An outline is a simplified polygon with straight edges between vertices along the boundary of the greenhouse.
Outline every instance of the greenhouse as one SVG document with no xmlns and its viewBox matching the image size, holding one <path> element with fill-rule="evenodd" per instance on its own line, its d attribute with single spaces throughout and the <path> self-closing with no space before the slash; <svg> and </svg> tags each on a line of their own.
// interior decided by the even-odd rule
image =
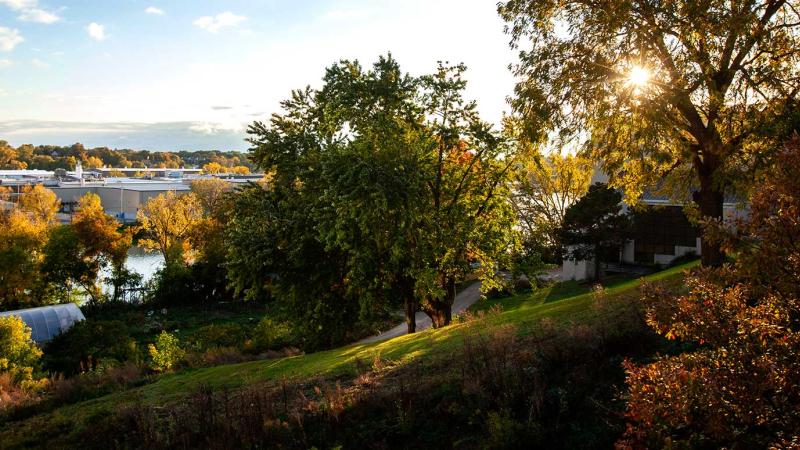
<svg viewBox="0 0 800 450">
<path fill-rule="evenodd" d="M 31 334 L 32 340 L 38 344 L 42 344 L 51 340 L 57 335 L 68 330 L 77 322 L 85 320 L 85 318 L 78 306 L 72 303 L 11 311 L 0 312 L 0 316 L 16 316 L 21 318 L 31 329 Z"/>
</svg>

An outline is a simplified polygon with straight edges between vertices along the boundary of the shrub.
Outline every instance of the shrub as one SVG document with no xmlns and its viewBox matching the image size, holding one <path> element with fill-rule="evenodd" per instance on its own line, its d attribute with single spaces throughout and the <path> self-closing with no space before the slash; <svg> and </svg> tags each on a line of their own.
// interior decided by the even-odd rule
<svg viewBox="0 0 800 450">
<path fill-rule="evenodd" d="M 233 348 L 242 348 L 246 339 L 246 334 L 244 328 L 239 325 L 231 323 L 223 324 L 211 324 L 200 328 L 192 335 L 191 340 L 192 345 L 196 350 L 203 351 L 215 348 L 222 348 L 226 347 Z"/>
<path fill-rule="evenodd" d="M 179 340 L 175 335 L 163 331 L 157 338 L 155 344 L 150 344 L 148 348 L 152 361 L 152 369 L 158 372 L 164 372 L 169 371 L 175 366 L 182 361 L 185 355 L 185 351 L 181 348 Z"/>
<path fill-rule="evenodd" d="M 173 263 L 166 265 L 158 271 L 152 279 L 147 284 L 147 292 L 146 301 L 156 306 L 170 306 L 178 304 L 189 304 L 196 303 L 197 291 L 194 278 L 191 269 L 181 264 Z"/>
<path fill-rule="evenodd" d="M 16 383 L 33 380 L 33 371 L 38 369 L 42 352 L 31 339 L 31 330 L 19 317 L 13 316 L 0 317 L 0 373 L 8 373 Z"/>
<path fill-rule="evenodd" d="M 269 317 L 263 317 L 253 331 L 251 343 L 249 350 L 255 352 L 261 352 L 283 348 L 291 344 L 292 333 L 290 325 L 284 322 L 279 322 Z"/>
<path fill-rule="evenodd" d="M 779 162 L 753 197 L 749 223 L 741 223 L 734 231 L 720 223 L 707 223 L 706 236 L 721 242 L 729 252 L 736 251 L 738 256 L 733 263 L 717 269 L 702 269 L 687 279 L 688 293 L 677 298 L 655 287 L 646 287 L 644 298 L 650 327 L 667 337 L 697 344 L 696 350 L 672 357 L 664 357 L 651 364 L 640 366 L 627 362 L 626 367 L 630 391 L 627 415 L 629 425 L 620 448 L 790 448 L 786 444 L 796 441 L 800 427 L 800 334 L 797 330 L 800 322 L 800 220 L 800 142 L 796 138 L 779 158 Z"/>
<path fill-rule="evenodd" d="M 12 374 L 8 372 L 2 372 L 0 375 L 0 414 L 10 409 L 19 407 L 23 405 L 30 404 L 37 400 L 38 396 L 34 393 L 20 385 Z"/>
<path fill-rule="evenodd" d="M 68 376 L 95 368 L 100 363 L 110 364 L 139 361 L 139 354 L 135 340 L 130 336 L 129 331 L 125 324 L 120 321 L 101 321 L 87 320 L 76 324 L 69 330 L 57 336 L 45 347 L 44 366 L 47 371 L 62 373 Z"/>
<path fill-rule="evenodd" d="M 216 347 L 206 350 L 201 357 L 201 362 L 203 366 L 211 366 L 240 363 L 245 361 L 252 360 L 253 356 L 248 357 L 242 354 L 242 353 L 238 348 L 224 347 Z"/>
<path fill-rule="evenodd" d="M 143 380 L 143 368 L 129 362 L 114 366 L 98 365 L 95 369 L 87 371 L 70 378 L 54 377 L 50 383 L 49 392 L 56 404 L 72 403 L 89 399 L 112 393 L 136 385 Z"/>
</svg>

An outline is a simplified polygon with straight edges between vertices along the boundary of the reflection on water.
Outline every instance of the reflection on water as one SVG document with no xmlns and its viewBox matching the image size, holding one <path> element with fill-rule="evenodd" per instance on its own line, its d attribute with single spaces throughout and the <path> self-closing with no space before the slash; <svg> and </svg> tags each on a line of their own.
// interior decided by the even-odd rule
<svg viewBox="0 0 800 450">
<path fill-rule="evenodd" d="M 142 247 L 134 246 L 129 249 L 125 265 L 127 269 L 142 275 L 142 285 L 149 281 L 163 265 L 164 261 L 163 256 L 158 252 L 146 252 Z M 106 267 L 101 274 L 102 288 L 104 292 L 109 293 L 112 291 L 112 287 L 108 280 L 111 275 L 110 267 Z"/>
<path fill-rule="evenodd" d="M 145 283 L 152 278 L 156 271 L 162 267 L 164 262 L 163 256 L 158 252 L 145 252 L 143 248 L 136 246 L 134 246 L 129 249 L 127 259 L 125 264 L 127 269 L 139 273 L 143 277 L 142 282 Z"/>
</svg>

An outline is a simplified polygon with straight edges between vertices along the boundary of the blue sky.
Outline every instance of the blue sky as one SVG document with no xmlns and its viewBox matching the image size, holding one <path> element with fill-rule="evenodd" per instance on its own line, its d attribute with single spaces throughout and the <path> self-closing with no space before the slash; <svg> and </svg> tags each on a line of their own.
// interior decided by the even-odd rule
<svg viewBox="0 0 800 450">
<path fill-rule="evenodd" d="M 496 123 L 506 108 L 505 97 L 511 93 L 513 80 L 506 66 L 514 60 L 493 0 L 396 0 L 286 1 L 282 0 L 172 1 L 109 0 L 98 1 L 0 0 L 0 138 L 15 144 L 67 144 L 78 141 L 90 146 L 130 147 L 168 150 L 222 148 L 245 150 L 243 127 L 254 120 L 266 120 L 292 89 L 307 85 L 318 86 L 325 67 L 342 58 L 358 59 L 369 65 L 379 54 L 391 51 L 405 70 L 415 74 L 431 72 L 439 59 L 468 64 L 469 95 L 477 101 L 483 118 Z"/>
</svg>

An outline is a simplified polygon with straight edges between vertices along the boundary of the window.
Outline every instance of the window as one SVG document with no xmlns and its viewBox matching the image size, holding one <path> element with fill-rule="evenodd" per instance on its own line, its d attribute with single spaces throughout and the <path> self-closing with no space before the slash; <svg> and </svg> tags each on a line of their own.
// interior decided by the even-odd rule
<svg viewBox="0 0 800 450">
<path fill-rule="evenodd" d="M 674 255 L 676 246 L 694 247 L 699 233 L 697 228 L 690 223 L 683 212 L 683 208 L 676 206 L 668 206 L 666 207 L 651 207 L 634 213 L 634 261 L 641 263 L 653 263 L 655 254 Z"/>
</svg>

